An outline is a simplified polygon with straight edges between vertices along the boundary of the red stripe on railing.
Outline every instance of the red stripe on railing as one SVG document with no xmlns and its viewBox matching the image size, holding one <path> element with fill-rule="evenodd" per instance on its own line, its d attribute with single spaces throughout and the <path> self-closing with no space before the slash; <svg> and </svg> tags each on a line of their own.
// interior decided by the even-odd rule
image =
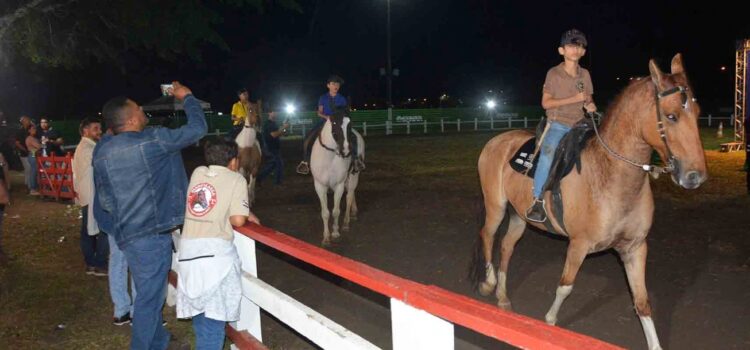
<svg viewBox="0 0 750 350">
<path fill-rule="evenodd" d="M 544 323 L 538 320 L 511 312 L 505 311 L 491 305 L 433 286 L 429 286 L 401 278 L 302 241 L 269 228 L 253 224 L 240 227 L 235 227 L 236 231 L 254 240 L 305 262 L 386 296 L 400 300 L 412 306 L 485 335 L 518 347 L 533 349 L 622 349 L 603 341 Z"/>
</svg>

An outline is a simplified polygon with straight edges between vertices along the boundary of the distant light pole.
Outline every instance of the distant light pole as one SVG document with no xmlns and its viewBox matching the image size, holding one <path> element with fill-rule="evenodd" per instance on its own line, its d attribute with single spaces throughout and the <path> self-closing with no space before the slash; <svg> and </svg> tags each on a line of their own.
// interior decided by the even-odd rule
<svg viewBox="0 0 750 350">
<path fill-rule="evenodd" d="M 391 51 L 391 29 L 390 6 L 390 0 L 386 0 L 387 6 L 387 63 L 386 68 L 387 90 L 387 97 L 388 119 L 390 121 L 392 121 L 392 78 L 393 70 L 392 72 Z"/>
</svg>

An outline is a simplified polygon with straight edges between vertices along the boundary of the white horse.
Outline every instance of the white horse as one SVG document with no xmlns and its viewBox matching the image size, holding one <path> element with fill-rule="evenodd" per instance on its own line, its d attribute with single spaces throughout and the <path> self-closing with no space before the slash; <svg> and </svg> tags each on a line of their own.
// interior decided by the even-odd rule
<svg viewBox="0 0 750 350">
<path fill-rule="evenodd" d="M 235 139 L 239 149 L 238 155 L 239 161 L 239 171 L 242 176 L 246 178 L 248 185 L 248 202 L 251 206 L 255 197 L 254 189 L 256 177 L 261 163 L 262 156 L 260 144 L 257 138 L 257 131 L 250 122 L 250 115 L 245 120 L 244 126 L 242 130 Z"/>
<path fill-rule="evenodd" d="M 324 228 L 322 245 L 326 246 L 340 238 L 339 228 L 340 200 L 345 190 L 347 191 L 346 210 L 342 230 L 349 231 L 350 218 L 356 220 L 357 210 L 355 192 L 359 179 L 359 173 L 353 173 L 352 161 L 354 155 L 350 154 L 349 142 L 346 130 L 350 121 L 348 111 L 340 111 L 333 114 L 325 124 L 313 145 L 310 165 L 315 187 L 321 206 L 321 214 Z M 329 189 L 333 191 L 334 196 L 332 234 L 328 229 L 329 214 L 327 195 Z M 356 130 L 352 130 L 358 142 L 358 155 L 364 159 L 365 144 L 363 138 Z"/>
</svg>

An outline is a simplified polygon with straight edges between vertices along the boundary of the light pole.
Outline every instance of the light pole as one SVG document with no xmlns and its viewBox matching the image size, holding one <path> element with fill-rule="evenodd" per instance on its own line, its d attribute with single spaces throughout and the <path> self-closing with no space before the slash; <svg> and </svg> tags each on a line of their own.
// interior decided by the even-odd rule
<svg viewBox="0 0 750 350">
<path fill-rule="evenodd" d="M 386 68 L 387 90 L 387 99 L 388 121 L 392 121 L 392 78 L 393 70 L 392 72 L 391 51 L 391 31 L 390 4 L 390 0 L 386 0 L 387 6 L 387 61 Z"/>
</svg>

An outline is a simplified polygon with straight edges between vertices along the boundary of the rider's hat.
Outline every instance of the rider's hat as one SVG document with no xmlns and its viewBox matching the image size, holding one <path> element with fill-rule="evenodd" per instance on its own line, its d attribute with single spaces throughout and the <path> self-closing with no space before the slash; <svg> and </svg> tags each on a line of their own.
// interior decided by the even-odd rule
<svg viewBox="0 0 750 350">
<path fill-rule="evenodd" d="M 585 48 L 587 45 L 587 40 L 585 35 L 580 31 L 576 29 L 571 29 L 565 32 L 564 32 L 561 38 L 560 46 L 562 47 L 569 44 L 577 45 L 581 46 Z"/>
</svg>

